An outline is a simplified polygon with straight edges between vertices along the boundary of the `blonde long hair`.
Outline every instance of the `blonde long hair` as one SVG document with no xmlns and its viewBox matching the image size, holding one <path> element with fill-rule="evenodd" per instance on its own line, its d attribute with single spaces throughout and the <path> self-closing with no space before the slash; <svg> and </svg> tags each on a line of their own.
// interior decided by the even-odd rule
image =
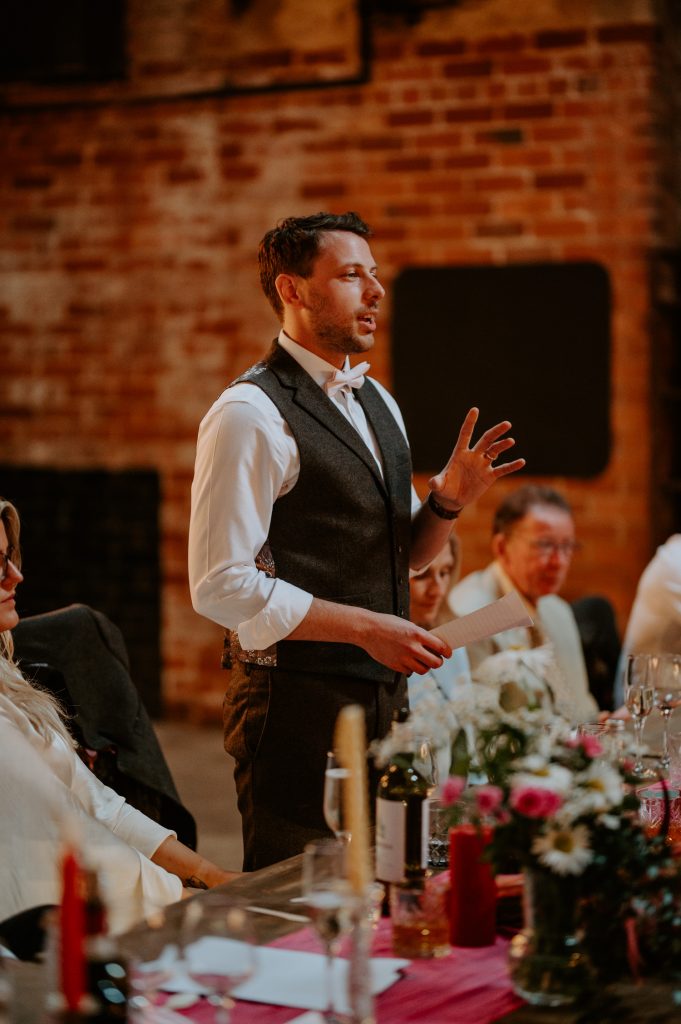
<svg viewBox="0 0 681 1024">
<path fill-rule="evenodd" d="M 61 717 L 61 710 L 57 701 L 47 692 L 38 688 L 25 679 L 15 661 L 13 640 L 10 631 L 0 632 L 0 695 L 7 697 L 14 707 L 22 712 L 40 735 L 48 742 L 52 740 L 54 732 L 71 747 L 74 743 Z M 0 518 L 5 528 L 9 544 L 14 550 L 13 563 L 20 567 L 20 551 L 19 546 L 20 520 L 16 508 L 8 501 L 0 497 Z"/>
</svg>

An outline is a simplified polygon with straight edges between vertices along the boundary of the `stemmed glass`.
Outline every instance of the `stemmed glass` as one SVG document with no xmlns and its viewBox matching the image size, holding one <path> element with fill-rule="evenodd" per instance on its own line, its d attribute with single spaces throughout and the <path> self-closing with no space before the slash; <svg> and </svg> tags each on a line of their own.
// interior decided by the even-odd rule
<svg viewBox="0 0 681 1024">
<path fill-rule="evenodd" d="M 130 991 L 128 1003 L 131 1020 L 143 1022 L 153 1018 L 159 994 L 165 983 L 173 977 L 178 959 L 179 952 L 176 934 L 166 920 L 164 912 L 158 909 L 146 922 L 146 927 L 135 929 L 119 939 L 121 951 L 128 961 L 128 976 Z"/>
<path fill-rule="evenodd" d="M 431 741 L 423 737 L 414 737 L 414 755 L 412 764 L 428 785 L 428 797 L 432 796 L 437 787 L 439 780 L 438 760 L 436 752 Z"/>
<path fill-rule="evenodd" d="M 669 771 L 671 760 L 669 749 L 669 721 L 673 710 L 681 704 L 681 658 L 670 654 L 655 654 L 650 657 L 652 680 L 655 690 L 655 705 L 663 716 L 663 751 L 660 764 L 665 773 Z"/>
<path fill-rule="evenodd" d="M 331 838 L 316 840 L 305 846 L 303 858 L 302 892 L 316 930 L 323 942 L 326 956 L 326 982 L 327 992 L 324 1019 L 328 1024 L 337 1024 L 333 986 L 334 962 L 341 934 L 349 929 L 352 904 L 352 891 L 346 876 L 347 842 Z"/>
<path fill-rule="evenodd" d="M 234 988 L 251 977 L 255 969 L 255 935 L 252 920 L 244 903 L 228 893 L 212 892 L 191 901 L 186 907 L 182 931 L 183 965 L 186 974 L 203 989 L 215 1011 L 214 1024 L 229 1024 L 232 1002 L 230 995 Z"/>
<path fill-rule="evenodd" d="M 656 777 L 656 773 L 651 769 L 644 766 L 642 756 L 642 734 L 643 724 L 653 708 L 655 700 L 655 690 L 651 677 L 650 654 L 633 654 L 627 658 L 624 692 L 625 704 L 633 720 L 636 742 L 636 757 L 633 772 L 639 779 L 644 780 Z"/>
<path fill-rule="evenodd" d="M 333 752 L 328 752 L 324 783 L 323 806 L 323 812 L 326 823 L 339 841 L 349 843 L 351 839 L 351 833 L 347 827 L 346 790 L 346 781 L 349 777 L 350 773 L 348 769 L 343 768 L 339 765 Z"/>
</svg>

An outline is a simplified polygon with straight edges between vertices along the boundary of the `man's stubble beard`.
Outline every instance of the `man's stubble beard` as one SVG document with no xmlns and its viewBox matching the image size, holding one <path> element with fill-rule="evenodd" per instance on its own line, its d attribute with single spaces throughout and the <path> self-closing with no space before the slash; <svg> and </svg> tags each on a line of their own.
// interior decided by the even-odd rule
<svg viewBox="0 0 681 1024">
<path fill-rule="evenodd" d="M 316 332 L 326 348 L 344 355 L 362 354 L 370 350 L 373 346 L 373 336 L 369 335 L 364 339 L 340 328 L 326 328 Z"/>
<path fill-rule="evenodd" d="M 326 349 L 343 355 L 362 354 L 373 348 L 374 340 L 373 334 L 361 336 L 351 329 L 348 325 L 330 321 L 324 316 L 324 303 L 320 302 L 308 306 L 312 327 L 317 337 Z"/>
</svg>

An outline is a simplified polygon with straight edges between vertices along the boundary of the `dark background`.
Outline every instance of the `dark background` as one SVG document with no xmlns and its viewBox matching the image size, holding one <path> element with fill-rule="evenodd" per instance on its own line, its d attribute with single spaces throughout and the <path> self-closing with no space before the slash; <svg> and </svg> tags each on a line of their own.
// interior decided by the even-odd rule
<svg viewBox="0 0 681 1024">
<path fill-rule="evenodd" d="M 108 616 L 122 631 L 131 662 L 131 673 L 149 713 L 156 716 L 161 712 L 160 681 L 160 588 L 158 515 L 160 494 L 158 473 L 149 470 L 117 472 L 98 470 L 61 471 L 48 469 L 26 469 L 0 466 L 0 494 L 17 506 L 21 519 L 22 572 L 25 578 L 17 591 L 17 607 L 22 619 L 74 603 L 87 604 Z"/>
<path fill-rule="evenodd" d="M 394 391 L 406 421 L 416 471 L 434 473 L 443 467 L 465 414 L 473 405 L 480 407 L 480 423 L 487 427 L 507 418 L 513 423 L 512 433 L 532 475 L 594 477 L 607 467 L 610 449 L 610 287 L 607 272 L 598 263 L 581 263 L 407 268 L 396 279 L 394 291 L 393 335 Z"/>
</svg>

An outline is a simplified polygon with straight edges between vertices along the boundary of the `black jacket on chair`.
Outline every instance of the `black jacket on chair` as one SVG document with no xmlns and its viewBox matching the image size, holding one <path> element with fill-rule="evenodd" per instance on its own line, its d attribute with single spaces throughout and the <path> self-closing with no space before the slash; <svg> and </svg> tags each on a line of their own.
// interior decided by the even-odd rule
<svg viewBox="0 0 681 1024">
<path fill-rule="evenodd" d="M 196 847 L 196 827 L 193 817 L 182 804 L 149 717 L 130 675 L 128 655 L 121 632 L 106 616 L 84 605 L 74 605 L 22 620 L 13 631 L 16 656 L 26 677 L 54 693 L 70 717 L 67 723 L 82 750 L 96 752 L 96 757 L 83 758 L 101 780 L 122 795 L 129 803 L 166 827 L 175 831 L 181 841 L 192 848 Z"/>
</svg>

